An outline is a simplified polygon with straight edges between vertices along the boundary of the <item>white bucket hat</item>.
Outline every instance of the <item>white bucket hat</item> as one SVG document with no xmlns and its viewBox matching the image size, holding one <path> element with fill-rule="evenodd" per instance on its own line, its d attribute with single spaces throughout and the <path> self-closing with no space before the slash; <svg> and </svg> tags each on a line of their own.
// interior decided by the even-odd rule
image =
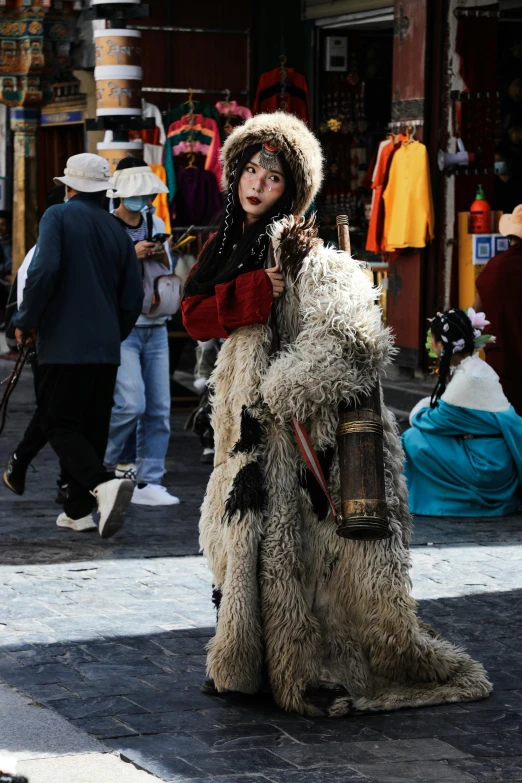
<svg viewBox="0 0 522 783">
<path fill-rule="evenodd" d="M 512 214 L 505 214 L 501 216 L 499 224 L 499 230 L 502 235 L 507 236 L 511 235 L 522 238 L 522 205 L 519 205 L 514 209 Z"/>
<path fill-rule="evenodd" d="M 118 170 L 114 173 L 109 182 L 108 196 L 112 198 L 127 198 L 135 196 L 139 196 L 156 195 L 160 193 L 168 193 L 169 189 L 157 175 L 156 176 L 148 165 Z"/>
<path fill-rule="evenodd" d="M 80 192 L 89 193 L 107 191 L 110 174 L 110 168 L 107 160 L 95 154 L 87 153 L 81 153 L 68 158 L 63 177 L 54 177 L 55 184 L 63 184 Z"/>
</svg>

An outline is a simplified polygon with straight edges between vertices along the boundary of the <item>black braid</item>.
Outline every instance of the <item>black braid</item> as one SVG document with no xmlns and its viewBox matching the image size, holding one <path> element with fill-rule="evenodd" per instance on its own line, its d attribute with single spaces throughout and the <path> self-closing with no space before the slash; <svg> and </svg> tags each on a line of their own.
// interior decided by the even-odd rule
<svg viewBox="0 0 522 783">
<path fill-rule="evenodd" d="M 464 311 L 457 309 L 451 309 L 443 313 L 439 313 L 431 322 L 431 333 L 436 341 L 443 343 L 443 349 L 439 361 L 439 370 L 437 382 L 431 396 L 430 404 L 431 408 L 435 408 L 440 398 L 446 389 L 449 378 L 452 358 L 458 353 L 464 353 L 473 354 L 475 336 L 473 327 L 469 318 Z M 457 352 L 454 347 L 454 343 L 462 339 L 465 346 Z"/>
<path fill-rule="evenodd" d="M 230 231 L 232 223 L 235 200 L 235 189 L 234 185 L 239 159 L 235 159 L 232 164 L 227 193 L 227 197 L 224 215 L 223 226 L 223 234 L 221 243 L 219 248 L 218 255 L 221 256 L 225 248 Z"/>
</svg>

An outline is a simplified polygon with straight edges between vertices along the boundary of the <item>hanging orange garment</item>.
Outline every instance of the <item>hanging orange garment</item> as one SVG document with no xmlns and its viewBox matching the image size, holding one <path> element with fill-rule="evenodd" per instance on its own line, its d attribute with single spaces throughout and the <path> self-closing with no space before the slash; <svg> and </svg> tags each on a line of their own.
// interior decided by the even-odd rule
<svg viewBox="0 0 522 783">
<path fill-rule="evenodd" d="M 162 219 L 165 224 L 165 232 L 171 234 L 171 219 L 168 204 L 168 193 L 159 193 L 153 203 L 156 209 L 155 215 Z M 166 183 L 166 172 L 163 165 L 153 164 L 149 164 L 149 165 L 155 175 L 156 174 L 165 185 Z"/>
<path fill-rule="evenodd" d="M 375 253 L 380 253 L 379 244 L 377 238 L 377 232 L 379 205 L 382 195 L 382 187 L 385 177 L 388 158 L 393 150 L 393 145 L 390 139 L 381 143 L 380 149 L 378 155 L 372 185 L 373 192 L 371 213 L 366 244 L 366 250 Z"/>
<path fill-rule="evenodd" d="M 390 170 L 388 184 L 383 194 L 385 209 L 383 247 L 385 251 L 390 252 L 408 247 L 419 248 L 423 247 L 434 238 L 434 213 L 430 180 L 428 155 L 426 147 L 421 142 L 404 143 L 395 153 Z"/>
</svg>

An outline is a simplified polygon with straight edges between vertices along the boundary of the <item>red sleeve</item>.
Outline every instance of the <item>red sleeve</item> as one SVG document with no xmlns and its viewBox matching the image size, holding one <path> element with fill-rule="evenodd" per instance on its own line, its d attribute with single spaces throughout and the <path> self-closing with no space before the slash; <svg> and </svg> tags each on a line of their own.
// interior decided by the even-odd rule
<svg viewBox="0 0 522 783">
<path fill-rule="evenodd" d="M 254 324 L 267 324 L 273 300 L 273 290 L 271 282 L 263 269 L 241 275 L 230 282 L 217 285 L 215 294 L 210 296 L 200 295 L 185 298 L 181 305 L 184 325 L 192 338 L 203 341 L 217 337 L 226 339 L 234 329 Z"/>
</svg>

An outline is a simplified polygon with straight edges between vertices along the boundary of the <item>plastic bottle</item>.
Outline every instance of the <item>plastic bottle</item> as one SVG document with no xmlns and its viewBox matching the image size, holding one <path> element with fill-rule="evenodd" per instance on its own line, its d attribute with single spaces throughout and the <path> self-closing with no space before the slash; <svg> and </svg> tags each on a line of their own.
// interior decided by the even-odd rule
<svg viewBox="0 0 522 783">
<path fill-rule="evenodd" d="M 475 234 L 487 234 L 491 233 L 491 209 L 489 204 L 486 200 L 484 191 L 482 185 L 479 184 L 475 200 L 470 207 L 470 233 Z"/>
</svg>

